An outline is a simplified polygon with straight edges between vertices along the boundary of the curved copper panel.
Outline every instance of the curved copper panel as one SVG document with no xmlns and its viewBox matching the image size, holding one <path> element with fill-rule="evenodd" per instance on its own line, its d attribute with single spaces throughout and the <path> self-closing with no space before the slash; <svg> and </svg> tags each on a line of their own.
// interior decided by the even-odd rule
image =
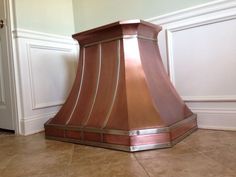
<svg viewBox="0 0 236 177">
<path fill-rule="evenodd" d="M 70 118 L 71 112 L 72 114 L 73 109 L 70 108 L 75 107 L 77 100 L 77 98 L 79 93 L 78 91 L 80 90 L 82 81 L 82 76 L 84 71 L 83 70 L 83 50 L 80 50 L 80 58 L 78 64 L 77 72 L 75 80 L 72 88 L 67 100 L 66 101 L 62 107 L 59 111 L 54 118 L 55 119 L 51 119 L 50 122 L 52 124 L 60 124 L 65 125 Z"/>
<path fill-rule="evenodd" d="M 108 118 L 108 119 L 103 126 L 103 128 L 108 129 L 120 130 L 124 130 L 128 131 L 129 129 L 128 115 L 127 100 L 126 92 L 125 73 L 125 65 L 124 50 L 123 41 L 121 41 L 120 44 L 120 50 L 119 59 L 120 57 L 119 76 L 117 82 L 117 90 L 116 97 L 114 97 L 114 102 L 111 111 L 110 115 Z"/>
<path fill-rule="evenodd" d="M 160 117 L 159 112 L 154 106 L 152 100 L 149 90 L 147 86 L 146 78 L 141 61 L 139 50 L 138 42 L 138 38 L 133 38 L 129 39 L 124 39 L 124 48 L 125 62 L 126 74 L 125 72 L 126 80 L 126 86 L 127 102 L 129 122 L 129 126 L 130 130 L 144 128 L 142 129 L 164 126 Z"/>
<path fill-rule="evenodd" d="M 186 111 L 185 110 L 186 105 L 181 99 L 174 88 L 164 68 L 159 51 L 157 43 L 154 41 L 142 39 L 139 39 L 138 44 L 139 42 L 139 47 L 141 56 L 142 64 L 145 74 L 147 83 L 149 87 L 155 106 L 161 114 L 161 117 L 165 117 L 164 121 L 166 125 L 171 125 L 191 115 L 192 114 L 190 110 Z"/>
<path fill-rule="evenodd" d="M 67 125 L 74 125 L 81 126 L 88 118 L 91 110 L 93 106 L 94 100 L 96 96 L 96 92 L 100 74 L 99 75 L 101 65 L 100 62 L 101 62 L 99 46 L 97 45 L 93 45 L 95 46 L 90 46 L 85 48 L 84 51 L 83 59 L 84 65 L 84 71 L 82 83 L 82 87 L 80 92 L 77 104 L 74 111 L 72 112 L 71 117 Z"/>
<path fill-rule="evenodd" d="M 163 65 L 157 43 L 157 35 L 161 29 L 160 26 L 151 24 L 140 20 L 134 20 L 114 23 L 87 31 L 72 36 L 80 42 L 80 59 L 76 79 L 70 94 L 66 102 L 56 116 L 45 123 L 45 134 L 47 138 L 96 146 L 122 150 L 127 151 L 135 151 L 167 147 L 170 147 L 188 135 L 197 128 L 196 115 L 192 113 L 180 97 L 172 85 Z"/>
<path fill-rule="evenodd" d="M 117 91 L 119 75 L 120 59 L 119 55 L 120 51 L 120 42 L 118 41 L 110 41 L 112 42 L 108 42 L 101 44 L 101 70 L 98 88 L 96 99 L 89 119 L 86 125 L 86 126 L 91 127 L 97 127 L 102 128 L 109 118 L 111 110 L 113 106 Z"/>
</svg>

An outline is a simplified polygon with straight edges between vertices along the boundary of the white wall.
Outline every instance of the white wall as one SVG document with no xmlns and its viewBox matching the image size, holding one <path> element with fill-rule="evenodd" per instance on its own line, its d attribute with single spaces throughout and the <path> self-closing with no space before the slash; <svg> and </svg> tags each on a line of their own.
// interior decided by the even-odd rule
<svg viewBox="0 0 236 177">
<path fill-rule="evenodd" d="M 26 135 L 41 131 L 43 130 L 43 125 L 48 119 L 53 117 L 65 100 L 71 88 L 74 81 L 78 58 L 77 55 L 78 48 L 77 43 L 70 38 L 25 30 L 17 29 L 14 33 L 17 46 L 17 60 L 18 72 L 16 77 L 18 85 L 18 107 L 20 127 L 18 133 Z"/>
<path fill-rule="evenodd" d="M 150 22 L 163 25 L 163 30 L 159 37 L 159 43 L 163 60 L 173 83 L 179 93 L 191 109 L 198 114 L 198 124 L 200 128 L 220 129 L 229 130 L 236 130 L 236 50 L 235 46 L 236 36 L 236 1 L 218 1 L 212 3 L 149 19 Z M 14 31 L 14 40 L 17 50 L 16 66 L 18 66 L 16 75 L 18 99 L 19 127 L 19 133 L 25 135 L 34 133 L 43 130 L 43 125 L 49 118 L 53 117 L 65 100 L 74 80 L 78 55 L 77 56 L 78 46 L 71 38 L 32 31 L 18 29 Z"/>
<path fill-rule="evenodd" d="M 17 28 L 32 30 L 49 33 L 62 35 L 66 35 L 70 36 L 75 32 L 75 28 L 73 10 L 73 5 L 72 0 L 11 0 L 14 6 L 15 19 L 15 24 Z"/>
<path fill-rule="evenodd" d="M 144 19 L 159 15 L 164 14 L 189 7 L 209 2 L 214 0 L 98 0 L 73 0 L 74 11 L 75 25 L 75 31 L 78 32 L 86 30 L 100 26 L 106 24 L 121 20 L 138 19 Z"/>
</svg>

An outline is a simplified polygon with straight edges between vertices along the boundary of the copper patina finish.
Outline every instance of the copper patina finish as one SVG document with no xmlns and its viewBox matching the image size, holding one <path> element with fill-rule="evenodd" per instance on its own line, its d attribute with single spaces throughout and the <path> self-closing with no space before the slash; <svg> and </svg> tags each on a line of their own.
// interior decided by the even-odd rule
<svg viewBox="0 0 236 177">
<path fill-rule="evenodd" d="M 160 26 L 149 23 L 139 20 L 132 20 L 128 21 L 121 21 L 90 30 L 73 35 L 80 45 L 80 57 L 75 82 L 67 100 L 56 116 L 45 123 L 45 130 L 46 138 L 78 143 L 127 151 L 134 151 L 170 147 L 178 142 L 197 128 L 196 115 L 192 113 L 181 99 L 172 84 L 164 68 L 161 58 L 157 42 L 157 36 L 161 29 Z"/>
</svg>

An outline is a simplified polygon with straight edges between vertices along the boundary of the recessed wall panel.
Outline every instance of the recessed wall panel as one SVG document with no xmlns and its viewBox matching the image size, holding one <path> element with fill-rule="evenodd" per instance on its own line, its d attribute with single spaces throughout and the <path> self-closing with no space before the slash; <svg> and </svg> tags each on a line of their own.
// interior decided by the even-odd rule
<svg viewBox="0 0 236 177">
<path fill-rule="evenodd" d="M 173 81 L 178 91 L 183 98 L 190 99 L 201 99 L 206 100 L 223 99 L 227 100 L 228 99 L 236 98 L 236 57 L 236 47 L 235 43 L 236 39 L 235 31 L 236 27 L 236 19 L 232 19 L 230 20 L 217 22 L 172 32 L 172 56 L 173 54 L 172 69 Z"/>
<path fill-rule="evenodd" d="M 52 47 L 53 46 L 44 47 L 36 45 L 29 45 L 29 50 L 28 54 L 30 74 L 31 85 L 32 95 L 33 109 L 37 109 L 47 107 L 63 104 L 69 92 L 71 87 L 74 80 L 75 67 L 74 64 L 74 59 L 71 55 L 71 49 Z"/>
</svg>

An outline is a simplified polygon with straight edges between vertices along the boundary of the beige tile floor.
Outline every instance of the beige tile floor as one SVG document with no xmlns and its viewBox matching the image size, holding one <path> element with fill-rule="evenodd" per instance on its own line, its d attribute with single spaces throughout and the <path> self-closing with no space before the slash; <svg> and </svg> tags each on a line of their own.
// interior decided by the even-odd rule
<svg viewBox="0 0 236 177">
<path fill-rule="evenodd" d="M 10 135 L 0 135 L 0 177 L 236 177 L 236 132 L 217 131 L 207 130 L 198 130 L 178 144 L 172 148 L 158 150 L 146 151 L 134 153 L 129 153 L 105 149 L 60 142 L 44 139 L 44 134 L 41 133 L 26 137 Z"/>
</svg>

